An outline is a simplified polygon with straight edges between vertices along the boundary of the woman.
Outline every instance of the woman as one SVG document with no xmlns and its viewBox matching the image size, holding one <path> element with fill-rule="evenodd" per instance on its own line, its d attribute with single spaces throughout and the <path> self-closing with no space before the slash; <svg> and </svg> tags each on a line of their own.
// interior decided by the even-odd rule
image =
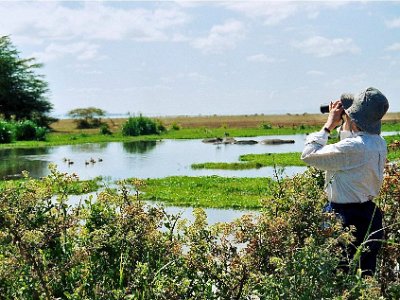
<svg viewBox="0 0 400 300">
<path fill-rule="evenodd" d="M 309 135 L 301 157 L 304 162 L 321 170 L 326 170 L 325 187 L 329 202 L 323 209 L 327 212 L 334 212 L 343 223 L 344 227 L 355 226 L 355 243 L 347 249 L 351 260 L 358 247 L 363 244 L 361 258 L 357 262 L 364 275 L 373 275 L 376 268 L 376 258 L 381 245 L 379 241 L 383 238 L 382 219 L 381 211 L 372 201 L 379 193 L 383 180 L 383 174 L 387 153 L 386 143 L 380 135 L 381 131 L 381 120 L 389 108 L 388 99 L 377 89 L 371 87 L 362 91 L 359 95 L 343 94 L 339 100 L 333 102 L 329 105 L 330 111 L 326 122 L 321 131 Z M 331 131 L 340 126 L 340 141 L 336 143 L 327 145 L 328 137 Z"/>
</svg>

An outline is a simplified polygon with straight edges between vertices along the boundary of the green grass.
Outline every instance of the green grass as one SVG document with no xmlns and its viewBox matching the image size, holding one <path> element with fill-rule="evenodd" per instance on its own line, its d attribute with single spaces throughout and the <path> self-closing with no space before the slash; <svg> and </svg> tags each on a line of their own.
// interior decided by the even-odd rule
<svg viewBox="0 0 400 300">
<path fill-rule="evenodd" d="M 145 185 L 140 189 L 145 193 L 141 195 L 143 200 L 160 201 L 167 203 L 168 205 L 181 206 L 202 207 L 248 209 L 255 209 L 261 207 L 260 200 L 270 194 L 276 182 L 269 178 L 228 178 L 216 176 L 193 177 L 183 176 L 175 176 L 158 179 L 149 179 L 145 180 Z"/>
<path fill-rule="evenodd" d="M 389 161 L 398 161 L 400 158 L 400 149 L 397 150 L 393 151 L 392 151 L 388 153 L 388 157 L 387 157 Z"/>
<path fill-rule="evenodd" d="M 259 128 L 215 128 L 191 128 L 176 130 L 171 130 L 161 135 L 162 138 L 179 139 L 189 139 L 219 137 L 224 137 L 226 133 L 231 137 L 252 137 L 257 136 L 278 135 L 282 135 L 303 134 L 307 133 L 312 132 L 319 129 L 319 127 L 313 126 L 297 126 L 293 127 L 287 127 L 267 129 Z"/>
<path fill-rule="evenodd" d="M 67 145 L 90 143 L 117 142 L 142 141 L 151 141 L 163 139 L 198 139 L 214 137 L 223 137 L 227 133 L 232 137 L 247 137 L 271 135 L 284 135 L 305 133 L 315 130 L 309 126 L 308 129 L 297 130 L 293 128 L 264 129 L 258 128 L 234 128 L 230 129 L 218 128 L 214 129 L 200 128 L 191 128 L 176 130 L 171 130 L 167 132 L 159 134 L 138 136 L 134 137 L 128 136 L 124 136 L 120 133 L 116 133 L 112 135 L 108 135 L 81 133 L 61 133 L 51 133 L 47 135 L 46 141 L 20 141 L 4 144 L 0 144 L 0 148 L 33 148 L 50 146 Z"/>
<path fill-rule="evenodd" d="M 225 163 L 216 163 L 210 162 L 193 164 L 190 166 L 194 169 L 224 169 L 237 170 L 244 169 L 259 168 L 267 166 L 278 166 L 282 167 L 291 166 L 307 166 L 300 158 L 301 152 L 292 152 L 290 153 L 274 153 L 256 154 L 252 154 L 240 155 L 239 160 L 243 162 Z"/>
<path fill-rule="evenodd" d="M 390 132 L 393 131 L 398 131 L 396 132 L 400 131 L 400 123 L 396 122 L 392 122 L 394 123 L 383 123 L 382 126 L 382 131 Z"/>
<path fill-rule="evenodd" d="M 160 135 L 161 138 L 180 139 L 202 138 L 219 137 L 224 137 L 224 133 L 228 133 L 230 137 L 253 137 L 257 136 L 280 135 L 306 134 L 320 130 L 322 126 L 322 123 L 321 126 L 303 126 L 305 125 L 278 128 L 274 126 L 272 129 L 254 128 L 215 128 L 211 129 L 205 128 L 193 128 L 183 129 L 175 131 L 171 130 L 164 134 Z M 382 124 L 382 131 L 400 131 L 400 123 L 393 123 L 389 124 Z"/>
<path fill-rule="evenodd" d="M 248 154 L 240 156 L 240 160 L 245 162 L 256 163 L 260 164 L 263 166 L 273 166 L 275 165 L 283 167 L 288 166 L 307 166 L 300 158 L 301 154 L 300 152 L 291 152 L 289 153 L 277 153 L 255 154 Z"/>
<path fill-rule="evenodd" d="M 193 164 L 190 166 L 194 169 L 212 169 L 233 170 L 243 170 L 247 169 L 260 168 L 264 166 L 258 163 L 248 162 L 243 163 L 239 162 L 228 163 L 220 162 L 207 162 L 205 163 L 201 163 Z"/>
</svg>

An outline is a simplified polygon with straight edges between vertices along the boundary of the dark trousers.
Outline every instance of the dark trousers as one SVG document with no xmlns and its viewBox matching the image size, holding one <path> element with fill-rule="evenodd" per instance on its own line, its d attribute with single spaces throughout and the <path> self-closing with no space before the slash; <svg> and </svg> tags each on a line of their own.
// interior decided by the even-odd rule
<svg viewBox="0 0 400 300">
<path fill-rule="evenodd" d="M 330 202 L 324 208 L 324 212 L 334 212 L 341 221 L 344 227 L 350 227 L 352 224 L 357 230 L 353 233 L 356 241 L 352 245 L 345 248 L 345 249 L 351 261 L 352 260 L 356 251 L 358 246 L 365 242 L 359 263 L 357 261 L 357 268 L 361 268 L 363 275 L 371 276 L 375 273 L 376 267 L 376 259 L 381 246 L 381 240 L 383 239 L 384 235 L 382 228 L 382 212 L 371 200 L 364 203 L 357 203 L 341 204 Z M 348 271 L 348 263 L 342 268 Z"/>
</svg>

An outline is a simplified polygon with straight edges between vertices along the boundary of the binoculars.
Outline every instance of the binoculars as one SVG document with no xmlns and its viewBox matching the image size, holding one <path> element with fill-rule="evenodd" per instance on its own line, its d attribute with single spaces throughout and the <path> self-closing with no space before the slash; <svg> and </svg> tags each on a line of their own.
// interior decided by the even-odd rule
<svg viewBox="0 0 400 300">
<path fill-rule="evenodd" d="M 320 112 L 324 114 L 325 113 L 329 113 L 329 105 L 321 105 L 320 108 Z"/>
</svg>

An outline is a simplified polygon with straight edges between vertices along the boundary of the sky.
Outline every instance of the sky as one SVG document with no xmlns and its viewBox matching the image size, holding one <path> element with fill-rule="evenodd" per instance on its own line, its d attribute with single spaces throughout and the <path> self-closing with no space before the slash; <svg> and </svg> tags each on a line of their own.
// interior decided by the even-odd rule
<svg viewBox="0 0 400 300">
<path fill-rule="evenodd" d="M 100 108 L 109 113 L 136 114 L 151 116 L 200 115 L 287 114 L 318 113 L 320 105 L 339 98 L 342 93 L 356 93 L 370 86 L 380 89 L 389 99 L 391 112 L 400 112 L 400 1 L 290 1 L 182 1 L 178 2 L 160 1 L 0 1 L 0 36 L 9 36 L 23 58 L 32 57 L 44 65 L 38 72 L 44 75 L 50 89 L 49 100 L 54 106 L 53 115 L 64 114 L 73 109 L 92 106 Z"/>
</svg>

